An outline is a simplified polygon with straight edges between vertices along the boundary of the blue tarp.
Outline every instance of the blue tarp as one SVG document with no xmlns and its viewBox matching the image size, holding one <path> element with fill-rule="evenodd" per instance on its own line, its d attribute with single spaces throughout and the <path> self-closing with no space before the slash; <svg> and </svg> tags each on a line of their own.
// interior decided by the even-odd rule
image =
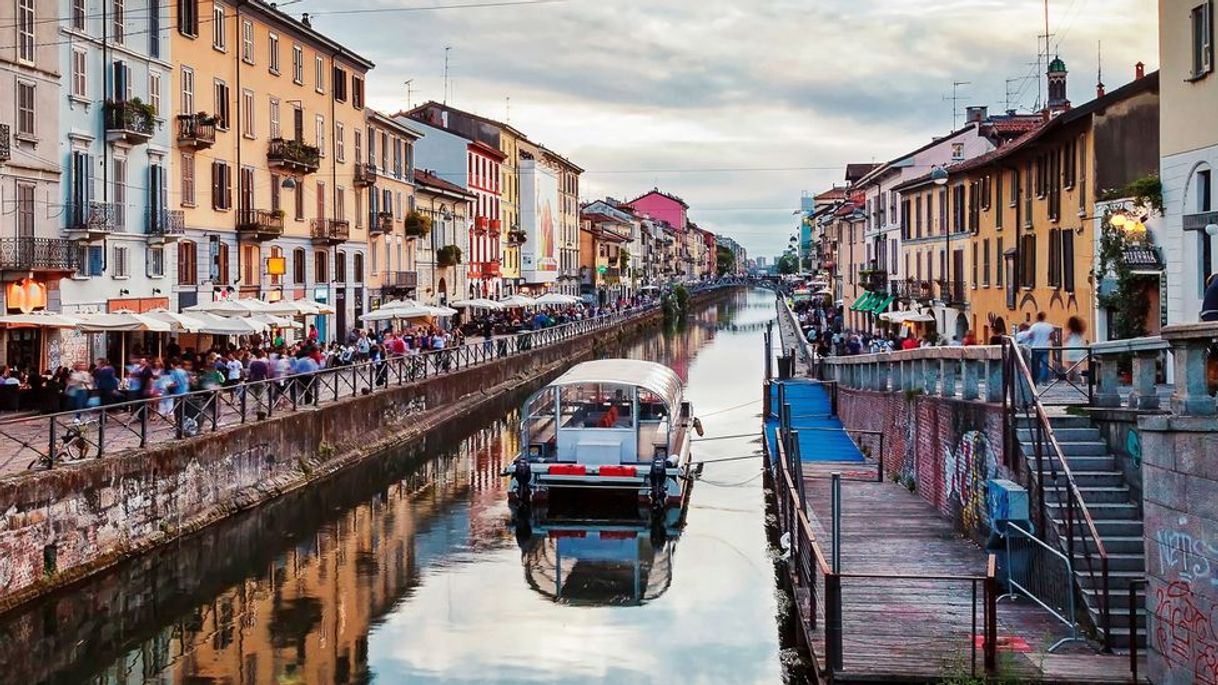
<svg viewBox="0 0 1218 685">
<path fill-rule="evenodd" d="M 765 418 L 766 437 L 771 455 L 777 455 L 776 434 L 775 429 L 778 425 L 778 388 L 780 384 L 785 386 L 785 402 L 791 406 L 791 423 L 794 430 L 798 431 L 801 461 L 808 462 L 863 462 L 864 458 L 857 446 L 845 431 L 839 419 L 832 415 L 832 405 L 828 389 L 820 382 L 801 379 L 771 382 L 771 413 Z"/>
</svg>

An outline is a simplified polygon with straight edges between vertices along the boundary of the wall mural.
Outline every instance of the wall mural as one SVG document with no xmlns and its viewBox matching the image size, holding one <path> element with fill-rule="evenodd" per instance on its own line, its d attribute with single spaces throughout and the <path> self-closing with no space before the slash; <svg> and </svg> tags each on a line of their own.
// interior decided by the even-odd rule
<svg viewBox="0 0 1218 685">
<path fill-rule="evenodd" d="M 954 452 L 949 448 L 944 449 L 943 490 L 949 502 L 959 502 L 963 526 L 967 529 L 974 529 L 986 521 L 985 482 L 997 476 L 997 463 L 984 434 L 974 430 L 963 434 Z"/>
</svg>

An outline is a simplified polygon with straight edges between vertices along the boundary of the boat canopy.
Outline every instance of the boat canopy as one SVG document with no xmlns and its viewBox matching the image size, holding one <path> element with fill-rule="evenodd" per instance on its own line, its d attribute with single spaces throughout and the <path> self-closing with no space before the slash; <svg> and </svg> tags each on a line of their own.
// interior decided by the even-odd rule
<svg viewBox="0 0 1218 685">
<path fill-rule="evenodd" d="M 670 410 L 675 412 L 678 408 L 682 397 L 682 383 L 676 373 L 664 365 L 647 361 L 627 359 L 606 359 L 580 363 L 550 383 L 547 387 L 556 387 L 589 384 L 612 384 L 636 386 L 651 392 L 663 400 Z"/>
</svg>

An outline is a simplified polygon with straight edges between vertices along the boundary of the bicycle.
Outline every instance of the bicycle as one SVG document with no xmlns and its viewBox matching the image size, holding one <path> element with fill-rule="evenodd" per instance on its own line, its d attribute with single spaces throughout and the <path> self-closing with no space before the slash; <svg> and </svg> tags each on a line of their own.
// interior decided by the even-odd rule
<svg viewBox="0 0 1218 685">
<path fill-rule="evenodd" d="M 91 446 L 88 436 L 88 427 L 96 423 L 95 419 L 83 421 L 78 418 L 73 420 L 73 424 L 67 428 L 59 438 L 59 443 L 53 454 L 41 455 L 35 459 L 27 466 L 27 470 L 32 470 L 38 467 L 48 470 L 58 463 L 83 460 L 88 457 Z"/>
</svg>

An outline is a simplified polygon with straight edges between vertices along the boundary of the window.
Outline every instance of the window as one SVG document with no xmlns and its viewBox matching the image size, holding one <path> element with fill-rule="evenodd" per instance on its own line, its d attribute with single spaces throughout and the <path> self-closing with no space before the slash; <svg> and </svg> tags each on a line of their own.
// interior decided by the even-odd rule
<svg viewBox="0 0 1218 685">
<path fill-rule="evenodd" d="M 996 239 L 995 248 L 995 261 L 996 265 L 995 276 L 995 283 L 998 287 L 1002 287 L 1004 283 L 1004 266 L 1005 262 L 1004 245 L 1004 239 L 1000 237 Z"/>
<path fill-rule="evenodd" d="M 315 143 L 320 156 L 325 156 L 325 120 L 323 115 L 319 114 L 315 117 Z"/>
<path fill-rule="evenodd" d="M 1074 240 L 1075 234 L 1073 230 L 1066 229 L 1061 232 L 1061 246 L 1060 246 L 1062 265 L 1062 288 L 1068 292 L 1074 292 L 1075 288 L 1075 273 Z"/>
<path fill-rule="evenodd" d="M 1079 136 L 1077 147 L 1078 161 L 1078 208 L 1079 216 L 1085 216 L 1087 207 L 1086 180 L 1086 167 L 1087 163 L 1086 150 L 1086 136 L 1084 134 Z"/>
<path fill-rule="evenodd" d="M 336 122 L 335 141 L 335 154 L 339 162 L 345 162 L 345 128 L 344 124 Z"/>
<path fill-rule="evenodd" d="M 127 278 L 130 276 L 128 258 L 128 248 L 125 246 L 114 246 L 112 249 L 112 276 L 115 278 Z"/>
<path fill-rule="evenodd" d="M 294 191 L 294 217 L 296 221 L 302 221 L 304 218 L 304 190 L 303 183 L 297 182 Z"/>
<path fill-rule="evenodd" d="M 990 243 L 989 239 L 982 240 L 982 258 L 981 281 L 982 285 L 988 287 L 991 282 L 991 266 Z"/>
<path fill-rule="evenodd" d="M 227 130 L 230 125 L 230 105 L 229 88 L 224 82 L 217 80 L 214 83 L 214 115 L 216 119 L 216 128 L 223 130 Z"/>
<path fill-rule="evenodd" d="M 225 9 L 223 5 L 217 4 L 213 4 L 213 47 L 218 50 L 222 51 L 226 51 Z"/>
<path fill-rule="evenodd" d="M 1207 1 L 1193 8 L 1190 15 L 1192 40 L 1192 75 L 1194 79 L 1202 77 L 1213 70 L 1212 19 L 1212 0 Z"/>
<path fill-rule="evenodd" d="M 1197 213 L 1206 213 L 1211 211 L 1212 201 L 1212 170 L 1208 169 L 1197 170 L 1195 187 L 1196 203 Z"/>
<path fill-rule="evenodd" d="M 242 29 L 242 60 L 249 64 L 254 64 L 254 28 L 252 22 L 248 20 L 243 20 Z"/>
<path fill-rule="evenodd" d="M 327 252 L 318 250 L 314 254 L 314 283 L 321 284 L 330 282 L 327 276 L 328 266 Z"/>
<path fill-rule="evenodd" d="M 19 137 L 34 138 L 36 133 L 35 124 L 36 115 L 35 110 L 35 83 L 19 80 L 16 85 L 17 91 L 17 134 Z"/>
<path fill-rule="evenodd" d="M 939 191 L 938 207 L 939 211 L 939 229 L 941 235 L 946 235 L 948 231 L 948 192 L 945 187 Z"/>
<path fill-rule="evenodd" d="M 119 45 L 123 44 L 125 39 L 125 4 L 124 0 L 113 0 L 112 8 L 113 32 L 112 39 Z"/>
<path fill-rule="evenodd" d="M 1001 230 L 1003 226 L 1003 220 L 1006 207 L 1004 206 L 1002 176 L 1000 171 L 994 183 L 994 188 L 995 196 L 994 200 L 995 216 L 994 221 L 996 230 Z"/>
<path fill-rule="evenodd" d="M 183 152 L 180 158 L 180 201 L 183 206 L 194 207 L 196 202 L 195 185 L 195 158 L 193 154 Z"/>
<path fill-rule="evenodd" d="M 358 252 L 353 255 L 353 279 L 354 283 L 359 284 L 364 281 L 364 258 L 363 254 Z"/>
<path fill-rule="evenodd" d="M 146 275 L 149 277 L 164 277 L 164 249 L 160 246 L 151 246 L 147 248 L 146 257 Z"/>
<path fill-rule="evenodd" d="M 363 163 L 362 150 L 362 131 L 358 127 L 353 130 L 353 142 L 354 147 L 353 149 L 355 163 Z"/>
<path fill-rule="evenodd" d="M 1024 175 L 1024 183 L 1021 191 L 1024 202 L 1023 219 L 1023 223 L 1026 228 L 1031 228 L 1033 221 L 1032 217 L 1033 199 L 1033 165 L 1030 160 L 1025 166 Z"/>
<path fill-rule="evenodd" d="M 293 45 L 293 81 L 297 84 L 303 84 L 303 49 L 298 45 Z"/>
<path fill-rule="evenodd" d="M 295 284 L 302 285 L 306 282 L 306 254 L 304 248 L 296 248 L 293 252 L 293 281 Z"/>
<path fill-rule="evenodd" d="M 325 83 L 325 63 L 324 59 L 320 54 L 315 57 L 315 90 L 319 93 L 324 93 Z"/>
<path fill-rule="evenodd" d="M 238 206 L 241 211 L 246 212 L 252 211 L 254 207 L 254 194 L 255 180 L 253 167 L 243 165 L 239 171 L 238 184 Z"/>
<path fill-rule="evenodd" d="M 1025 288 L 1034 288 L 1036 281 L 1036 234 L 1025 234 L 1021 239 L 1019 259 L 1020 285 Z"/>
<path fill-rule="evenodd" d="M 231 167 L 224 161 L 213 161 L 211 169 L 212 176 L 211 181 L 212 208 L 218 210 L 228 210 L 232 208 L 232 186 Z"/>
<path fill-rule="evenodd" d="M 279 75 L 280 71 L 279 42 L 279 36 L 271 32 L 268 36 L 268 70 L 275 75 Z"/>
<path fill-rule="evenodd" d="M 72 0 L 72 29 L 79 31 L 86 31 L 86 0 Z"/>
<path fill-rule="evenodd" d="M 362 78 L 357 76 L 352 76 L 352 104 L 355 109 L 363 110 L 364 106 L 364 82 Z"/>
<path fill-rule="evenodd" d="M 17 183 L 17 236 L 22 237 L 34 237 L 34 208 L 35 188 L 33 184 Z"/>
<path fill-rule="evenodd" d="M 255 138 L 255 116 L 254 93 L 252 90 L 245 89 L 242 94 L 242 121 L 243 135 L 247 138 Z"/>
<path fill-rule="evenodd" d="M 126 181 L 127 163 L 125 159 L 115 158 L 112 164 L 113 202 L 116 227 L 121 230 L 125 228 L 126 202 L 126 192 L 127 186 Z"/>
<path fill-rule="evenodd" d="M 17 34 L 18 60 L 27 63 L 33 63 L 35 59 L 35 0 L 17 0 Z"/>
<path fill-rule="evenodd" d="M 113 64 L 113 72 L 112 95 L 113 99 L 120 101 L 126 101 L 131 99 L 132 95 L 132 85 L 130 75 L 130 69 L 124 61 L 120 60 L 116 60 Z"/>
<path fill-rule="evenodd" d="M 198 283 L 197 265 L 197 248 L 194 242 L 187 240 L 182 240 L 177 243 L 177 263 L 178 277 L 177 281 L 179 285 L 193 285 Z"/>
<path fill-rule="evenodd" d="M 178 0 L 177 9 L 178 30 L 182 35 L 190 37 L 197 37 L 199 24 L 198 5 L 199 0 Z"/>
<path fill-rule="evenodd" d="M 213 283 L 222 284 L 230 283 L 230 273 L 229 268 L 230 264 L 229 253 L 229 248 L 227 244 L 221 242 L 216 244 L 215 262 L 213 266 Z"/>
<path fill-rule="evenodd" d="M 972 242 L 971 249 L 971 254 L 972 258 L 971 263 L 971 282 L 973 289 L 977 289 L 979 282 L 979 246 L 977 242 Z"/>
<path fill-rule="evenodd" d="M 335 209 L 333 218 L 341 220 L 346 220 L 345 203 L 345 189 L 342 187 L 336 187 L 335 194 Z"/>
<path fill-rule="evenodd" d="M 326 187 L 324 181 L 318 181 L 316 185 L 316 214 L 315 214 L 317 221 L 322 222 L 326 219 L 325 203 Z"/>
<path fill-rule="evenodd" d="M 160 14 L 161 8 L 159 3 L 150 3 L 148 26 L 147 31 L 149 39 L 149 56 L 156 58 L 160 58 Z"/>
<path fill-rule="evenodd" d="M 280 104 L 278 98 L 271 97 L 269 103 L 269 136 L 272 138 L 280 138 Z"/>
<path fill-rule="evenodd" d="M 345 70 L 340 67 L 334 66 L 332 76 L 332 88 L 335 100 L 342 102 L 347 100 L 347 74 Z"/>
<path fill-rule="evenodd" d="M 340 283 L 346 283 L 346 253 L 342 251 L 337 251 L 335 257 L 335 282 Z"/>
<path fill-rule="evenodd" d="M 194 96 L 195 86 L 195 74 L 192 68 L 185 66 L 181 67 L 181 114 L 191 114 L 196 113 Z"/>
<path fill-rule="evenodd" d="M 247 285 L 257 285 L 261 282 L 260 255 L 260 251 L 257 245 L 245 245 L 241 247 L 242 255 L 242 275 L 242 282 Z"/>
<path fill-rule="evenodd" d="M 161 117 L 161 74 L 154 72 L 149 72 L 149 103 L 156 115 Z"/>
<path fill-rule="evenodd" d="M 270 188 L 271 202 L 271 211 L 277 211 L 281 210 L 281 178 L 278 174 L 272 173 L 270 174 L 271 182 Z"/>
<path fill-rule="evenodd" d="M 77 276 L 97 276 L 103 274 L 104 258 L 104 249 L 102 245 L 96 245 L 80 244 L 77 248 L 77 257 L 79 265 L 77 272 Z"/>
<path fill-rule="evenodd" d="M 71 77 L 72 96 L 80 98 L 88 98 L 87 81 L 87 55 L 85 50 L 74 48 L 72 52 Z"/>
</svg>

